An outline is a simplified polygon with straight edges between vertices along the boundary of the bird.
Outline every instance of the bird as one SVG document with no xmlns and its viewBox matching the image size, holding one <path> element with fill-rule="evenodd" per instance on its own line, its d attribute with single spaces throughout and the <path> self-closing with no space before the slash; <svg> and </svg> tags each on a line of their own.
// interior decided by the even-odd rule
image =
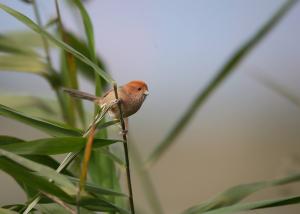
<svg viewBox="0 0 300 214">
<path fill-rule="evenodd" d="M 121 104 L 123 116 L 125 119 L 134 114 L 140 109 L 142 105 L 149 93 L 147 84 L 143 81 L 139 80 L 133 80 L 122 86 L 118 87 L 117 91 L 118 91 L 119 100 L 118 100 Z M 63 88 L 63 91 L 67 93 L 71 96 L 76 98 L 88 100 L 93 102 L 98 105 L 102 108 L 109 105 L 116 103 L 116 99 L 115 94 L 113 89 L 111 89 L 105 93 L 102 97 L 95 96 L 91 94 L 73 89 L 67 88 Z M 110 116 L 116 119 L 120 119 L 120 114 L 119 109 L 117 105 L 112 105 L 108 111 Z"/>
</svg>

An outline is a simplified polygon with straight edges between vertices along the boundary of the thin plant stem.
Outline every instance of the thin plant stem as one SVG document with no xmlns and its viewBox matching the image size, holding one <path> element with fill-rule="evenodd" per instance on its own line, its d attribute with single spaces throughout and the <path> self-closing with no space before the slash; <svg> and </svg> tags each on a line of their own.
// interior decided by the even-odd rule
<svg viewBox="0 0 300 214">
<path fill-rule="evenodd" d="M 49 44 L 47 40 L 44 35 L 41 35 L 42 40 L 44 49 L 45 51 L 47 61 L 49 66 L 52 67 L 52 62 L 49 49 Z M 32 0 L 32 4 L 33 6 L 34 12 L 37 22 L 40 27 L 42 27 L 42 24 L 40 15 L 36 2 L 36 0 Z M 53 71 L 52 69 L 49 70 Z"/>
<path fill-rule="evenodd" d="M 89 161 L 91 156 L 92 148 L 94 140 L 96 125 L 97 124 L 93 123 L 90 130 L 87 142 L 85 147 L 84 156 L 81 169 L 80 177 L 79 186 L 77 194 L 77 203 L 76 205 L 78 214 L 80 213 L 80 208 L 79 204 L 81 191 L 85 188 L 84 187 L 87 175 Z"/>
<path fill-rule="evenodd" d="M 133 195 L 131 179 L 130 170 L 129 154 L 128 149 L 128 145 L 127 136 L 126 132 L 127 132 L 125 125 L 125 121 L 124 121 L 121 103 L 121 101 L 119 101 L 118 104 L 120 119 L 120 121 L 122 129 L 123 142 L 125 157 L 126 164 L 126 168 L 127 182 L 129 193 L 129 198 L 131 213 L 134 214 L 135 214 L 134 205 Z M 120 100 L 119 99 L 117 88 L 117 84 L 115 83 L 114 83 L 114 91 L 116 100 Z"/>
<path fill-rule="evenodd" d="M 47 62 L 49 69 L 50 73 L 51 71 L 52 73 L 51 77 L 54 77 L 54 79 L 57 79 L 57 74 L 53 68 L 53 66 L 52 62 L 49 48 L 49 44 L 46 38 L 43 34 L 41 34 L 42 42 L 43 42 L 43 46 L 46 57 Z M 63 118 L 66 120 L 67 120 L 67 116 L 64 109 L 65 109 L 65 105 L 64 100 L 60 92 L 59 91 L 59 87 L 57 87 L 58 85 L 53 83 L 52 79 L 49 78 L 50 82 L 50 84 L 55 91 L 59 104 L 61 108 Z M 40 27 L 43 28 L 43 27 L 39 11 L 36 1 L 37 0 L 32 0 L 32 3 L 35 16 L 37 22 Z"/>
<path fill-rule="evenodd" d="M 74 214 L 76 214 L 75 210 L 74 210 L 69 206 L 61 200 L 58 198 L 47 193 L 43 192 L 41 193 L 43 194 L 47 197 L 63 207 L 65 210 L 69 211 L 69 213 Z"/>
</svg>

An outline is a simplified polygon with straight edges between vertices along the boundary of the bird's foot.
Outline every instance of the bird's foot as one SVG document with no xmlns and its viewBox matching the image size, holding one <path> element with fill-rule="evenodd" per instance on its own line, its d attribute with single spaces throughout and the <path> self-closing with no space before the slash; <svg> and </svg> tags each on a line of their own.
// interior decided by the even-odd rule
<svg viewBox="0 0 300 214">
<path fill-rule="evenodd" d="M 128 131 L 127 129 L 123 130 L 118 133 L 121 135 L 127 135 Z"/>
</svg>

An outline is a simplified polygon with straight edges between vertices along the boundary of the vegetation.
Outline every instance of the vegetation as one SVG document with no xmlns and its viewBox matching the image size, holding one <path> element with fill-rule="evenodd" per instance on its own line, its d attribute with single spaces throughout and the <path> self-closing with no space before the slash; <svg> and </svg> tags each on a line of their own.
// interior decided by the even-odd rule
<svg viewBox="0 0 300 214">
<path fill-rule="evenodd" d="M 78 89 L 79 85 L 78 81 L 79 75 L 85 75 L 95 86 L 95 94 L 100 96 L 108 85 L 116 89 L 116 83 L 107 71 L 101 60 L 96 53 L 95 43 L 92 22 L 81 0 L 66 1 L 73 10 L 79 10 L 86 35 L 84 39 L 78 37 L 65 28 L 60 13 L 59 1 L 55 0 L 56 12 L 56 17 L 48 21 L 46 25 L 41 24 L 40 12 L 36 0 L 28 0 L 23 2 L 30 4 L 35 14 L 35 22 L 20 12 L 0 3 L 0 9 L 18 20 L 29 28 L 31 32 L 7 33 L 0 36 L 0 71 L 28 72 L 40 76 L 46 80 L 56 94 L 57 100 L 51 101 L 38 97 L 8 97 L 6 101 L 17 100 L 22 104 L 26 103 L 30 108 L 24 108 L 20 111 L 9 107 L 4 103 L 0 104 L 0 115 L 18 121 L 41 131 L 50 136 L 46 138 L 27 141 L 11 136 L 0 136 L 0 169 L 13 177 L 27 195 L 27 201 L 23 204 L 11 204 L 0 207 L 0 213 L 33 213 L 38 211 L 42 213 L 93 213 L 97 212 L 122 213 L 145 213 L 144 209 L 135 211 L 131 186 L 127 139 L 125 132 L 122 139 L 110 139 L 107 132 L 108 128 L 120 122 L 124 131 L 124 122 L 122 116 L 119 120 L 109 121 L 103 119 L 107 109 L 100 109 L 96 106 L 91 125 L 87 130 L 90 113 L 87 114 L 81 101 L 72 99 L 62 92 L 63 87 Z M 278 10 L 259 30 L 234 53 L 205 88 L 198 95 L 171 130 L 152 153 L 146 161 L 142 159 L 137 149 L 129 144 L 129 149 L 132 154 L 131 162 L 136 165 L 144 191 L 151 208 L 150 212 L 157 214 L 164 213 L 152 184 L 149 174 L 150 167 L 157 162 L 189 123 L 193 116 L 220 85 L 234 70 L 257 44 L 263 40 L 274 27 L 298 0 L 288 0 Z M 219 214 L 295 204 L 300 202 L 300 195 L 283 198 L 245 203 L 240 202 L 251 194 L 263 189 L 300 181 L 300 173 L 284 177 L 284 178 L 234 186 L 213 198 L 199 205 L 186 209 L 183 214 L 209 213 Z M 59 68 L 54 67 L 50 53 L 52 49 L 59 50 L 60 64 Z M 125 193 L 120 183 L 120 173 L 125 173 L 130 194 Z M 109 148 L 113 144 L 122 144 L 124 157 L 120 157 Z M 52 155 L 67 154 L 64 160 L 59 163 Z M 27 37 L 26 44 L 21 40 Z M 49 119 L 48 114 L 55 115 Z M 38 112 L 40 117 L 34 116 Z M 115 95 L 118 99 L 117 90 Z"/>
</svg>

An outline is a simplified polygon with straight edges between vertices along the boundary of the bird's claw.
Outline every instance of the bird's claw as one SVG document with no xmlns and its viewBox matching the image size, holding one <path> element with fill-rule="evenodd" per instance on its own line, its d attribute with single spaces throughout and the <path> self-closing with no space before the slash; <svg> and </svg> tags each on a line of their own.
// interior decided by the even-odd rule
<svg viewBox="0 0 300 214">
<path fill-rule="evenodd" d="M 122 101 L 121 100 L 119 97 L 118 99 L 114 99 L 112 102 L 112 105 L 118 104 Z"/>
<path fill-rule="evenodd" d="M 127 129 L 120 131 L 120 133 L 118 134 L 123 135 L 127 135 L 128 131 Z"/>
</svg>

